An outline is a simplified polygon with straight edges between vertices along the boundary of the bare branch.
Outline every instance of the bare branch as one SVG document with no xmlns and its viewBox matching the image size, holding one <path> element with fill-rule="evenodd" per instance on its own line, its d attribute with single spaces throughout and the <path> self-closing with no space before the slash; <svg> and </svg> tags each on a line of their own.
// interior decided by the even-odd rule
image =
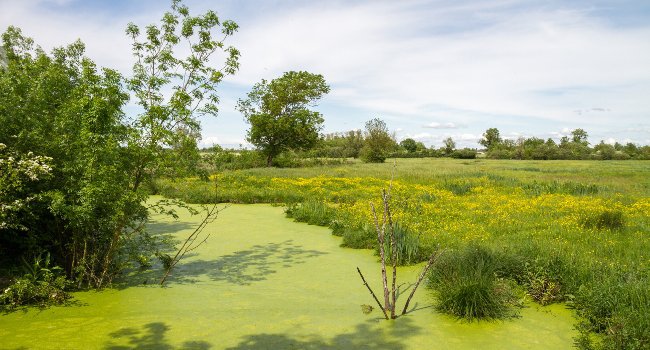
<svg viewBox="0 0 650 350">
<path fill-rule="evenodd" d="M 401 315 L 402 315 L 406 314 L 408 307 L 409 304 L 417 289 L 421 282 L 424 278 L 426 274 L 429 269 L 433 264 L 438 257 L 442 252 L 443 251 L 438 251 L 440 252 L 434 252 L 429 259 L 427 263 L 421 272 L 416 283 L 413 288 L 406 302 L 402 312 Z"/>
<path fill-rule="evenodd" d="M 357 269 L 357 270 L 364 284 L 368 289 L 379 307 L 382 311 L 386 319 L 390 319 L 389 318 L 384 307 L 383 307 L 373 291 L 366 281 L 359 268 L 358 266 Z"/>
</svg>

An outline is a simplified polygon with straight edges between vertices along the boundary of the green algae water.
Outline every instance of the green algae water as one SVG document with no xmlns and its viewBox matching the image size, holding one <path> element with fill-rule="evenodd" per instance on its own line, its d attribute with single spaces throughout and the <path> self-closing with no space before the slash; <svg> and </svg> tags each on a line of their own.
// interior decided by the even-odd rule
<svg viewBox="0 0 650 350">
<path fill-rule="evenodd" d="M 355 270 L 358 265 L 377 294 L 381 292 L 380 267 L 375 256 L 369 251 L 339 248 L 340 239 L 331 235 L 328 229 L 294 222 L 284 217 L 282 208 L 265 205 L 231 205 L 204 232 L 212 233 L 209 240 L 179 263 L 163 289 L 156 284 L 162 273 L 160 268 L 132 276 L 112 289 L 74 293 L 75 303 L 71 306 L 26 310 L 0 316 L 0 349 L 482 349 L 567 349 L 572 347 L 575 333 L 571 312 L 560 305 L 545 307 L 531 305 L 521 310 L 519 318 L 494 322 L 464 322 L 435 312 L 429 290 L 421 286 L 411 304 L 413 311 L 397 320 L 386 321 L 377 309 L 368 314 L 362 313 L 361 304 L 375 304 Z M 172 234 L 178 240 L 191 233 L 200 217 L 183 217 L 178 221 L 154 216 L 150 229 L 156 234 Z M 422 267 L 402 267 L 398 272 L 398 283 L 413 283 Z M 404 293 L 397 303 L 400 311 L 408 293 Z"/>
</svg>

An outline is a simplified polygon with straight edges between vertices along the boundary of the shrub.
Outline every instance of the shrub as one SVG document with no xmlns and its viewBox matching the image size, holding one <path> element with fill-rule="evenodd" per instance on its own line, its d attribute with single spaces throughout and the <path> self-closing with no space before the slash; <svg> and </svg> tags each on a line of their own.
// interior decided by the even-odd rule
<svg viewBox="0 0 650 350">
<path fill-rule="evenodd" d="M 434 265 L 429 275 L 429 284 L 436 292 L 438 301 L 437 306 L 438 310 L 467 320 L 504 318 L 511 315 L 511 308 L 515 303 L 515 297 L 511 283 L 497 276 L 499 264 L 493 252 L 484 247 L 471 245 L 462 250 L 443 254 Z"/>
<path fill-rule="evenodd" d="M 320 201 L 315 201 L 307 201 L 303 203 L 290 205 L 285 210 L 285 214 L 290 217 L 299 222 L 305 222 L 309 224 L 321 226 L 329 226 L 336 215 L 336 211 Z"/>
<path fill-rule="evenodd" d="M 465 149 L 456 150 L 451 153 L 451 157 L 453 158 L 460 159 L 475 159 L 477 155 L 477 151 L 472 149 L 467 148 L 463 148 Z"/>
<path fill-rule="evenodd" d="M 372 249 L 376 246 L 376 242 L 377 238 L 374 230 L 367 228 L 349 228 L 342 234 L 343 240 L 340 246 L 345 247 L 360 249 Z"/>
<path fill-rule="evenodd" d="M 58 267 L 49 268 L 50 260 L 49 252 L 43 259 L 41 256 L 36 257 L 31 265 L 24 260 L 26 273 L 21 277 L 17 278 L 13 283 L 0 294 L 0 305 L 6 310 L 12 310 L 20 306 L 27 305 L 37 305 L 43 307 L 55 304 L 61 304 L 71 297 L 65 290 L 69 284 L 62 273 L 62 268 Z"/>
<path fill-rule="evenodd" d="M 589 216 L 583 220 L 583 226 L 586 228 L 595 228 L 599 230 L 606 229 L 613 230 L 617 230 L 623 228 L 625 223 L 623 213 L 621 210 L 605 210 L 597 214 Z"/>
<path fill-rule="evenodd" d="M 470 192 L 473 186 L 469 183 L 455 182 L 444 182 L 444 187 L 456 195 L 464 195 Z"/>
</svg>

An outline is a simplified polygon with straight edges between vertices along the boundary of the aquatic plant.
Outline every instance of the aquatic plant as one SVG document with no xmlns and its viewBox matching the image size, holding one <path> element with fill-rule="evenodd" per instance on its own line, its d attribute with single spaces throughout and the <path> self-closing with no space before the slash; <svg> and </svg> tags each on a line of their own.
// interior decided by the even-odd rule
<svg viewBox="0 0 650 350">
<path fill-rule="evenodd" d="M 442 255 L 434 265 L 429 275 L 429 286 L 436 291 L 437 301 L 437 310 L 468 320 L 483 319 L 496 319 L 510 316 L 512 307 L 517 299 L 509 283 L 497 274 L 499 265 L 496 256 L 486 247 L 475 245 L 471 245 L 459 251 L 451 251 Z"/>
</svg>

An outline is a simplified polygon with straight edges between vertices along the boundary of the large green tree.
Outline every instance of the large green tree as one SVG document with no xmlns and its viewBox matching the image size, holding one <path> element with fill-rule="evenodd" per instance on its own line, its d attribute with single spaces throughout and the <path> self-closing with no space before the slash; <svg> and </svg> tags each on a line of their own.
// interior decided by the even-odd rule
<svg viewBox="0 0 650 350">
<path fill-rule="evenodd" d="M 245 119 L 250 125 L 247 135 L 247 140 L 260 149 L 266 158 L 267 166 L 272 166 L 273 159 L 285 150 L 298 149 L 302 150 L 312 148 L 319 141 L 319 134 L 324 120 L 321 114 L 308 108 L 315 105 L 330 89 L 322 75 L 301 71 L 291 71 L 285 73 L 280 77 L 268 82 L 264 80 L 256 84 L 246 98 L 238 100 L 238 107 Z"/>
</svg>

